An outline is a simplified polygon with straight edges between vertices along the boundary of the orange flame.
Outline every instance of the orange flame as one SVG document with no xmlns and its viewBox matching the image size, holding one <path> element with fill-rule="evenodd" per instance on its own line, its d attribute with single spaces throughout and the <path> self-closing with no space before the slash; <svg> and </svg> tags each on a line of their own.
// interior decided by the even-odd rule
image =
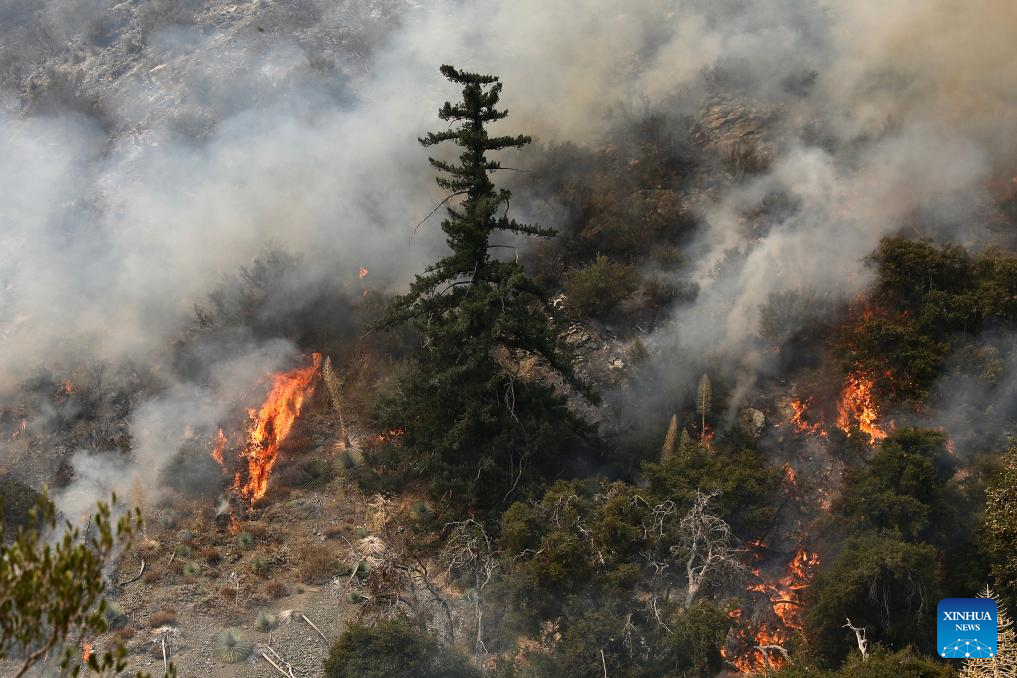
<svg viewBox="0 0 1017 678">
<path fill-rule="evenodd" d="M 820 561 L 819 555 L 799 547 L 786 568 L 784 576 L 773 582 L 763 580 L 759 568 L 752 569 L 753 575 L 761 581 L 749 585 L 745 590 L 767 594 L 774 613 L 780 624 L 771 625 L 763 621 L 750 637 L 743 629 L 738 635 L 743 644 L 751 644 L 752 648 L 730 661 L 742 673 L 754 673 L 779 669 L 785 661 L 781 654 L 761 651 L 757 647 L 769 645 L 785 646 L 794 631 L 802 630 L 801 611 L 801 591 L 807 588 Z"/>
<path fill-rule="evenodd" d="M 75 389 L 74 385 L 70 380 L 66 380 L 62 382 L 60 388 L 60 392 L 66 395 L 70 395 L 74 393 Z"/>
<path fill-rule="evenodd" d="M 87 642 L 83 642 L 82 647 L 82 662 L 87 663 L 90 659 L 93 653 L 93 645 Z"/>
<path fill-rule="evenodd" d="M 213 458 L 220 466 L 224 466 L 224 451 L 228 441 L 228 440 L 221 427 L 217 432 L 213 449 L 211 454 Z"/>
<path fill-rule="evenodd" d="M 378 434 L 375 436 L 376 440 L 379 444 L 395 439 L 405 434 L 405 428 L 399 427 Z"/>
<path fill-rule="evenodd" d="M 803 401 L 798 399 L 792 399 L 788 402 L 791 409 L 791 416 L 789 421 L 793 430 L 798 433 L 811 434 L 817 434 L 821 436 L 827 436 L 826 431 L 823 430 L 823 424 L 822 420 L 816 422 L 811 424 L 804 419 L 804 414 L 811 404 L 813 399 L 809 398 Z"/>
<path fill-rule="evenodd" d="M 233 489 L 252 503 L 262 498 L 266 493 L 271 472 L 277 460 L 279 448 L 288 435 L 307 398 L 313 393 L 312 381 L 320 365 L 322 355 L 314 353 L 311 365 L 273 376 L 273 386 L 260 410 L 248 410 L 251 421 L 247 434 L 247 443 L 243 456 L 247 458 L 247 482 L 241 485 L 239 472 L 235 478 Z"/>
<path fill-rule="evenodd" d="M 864 374 L 855 372 L 848 375 L 838 406 L 838 413 L 837 426 L 850 436 L 851 426 L 855 425 L 862 431 L 868 434 L 874 442 L 885 439 L 888 434 L 879 424 L 879 411 L 872 394 L 873 380 Z"/>
<path fill-rule="evenodd" d="M 228 531 L 230 535 L 235 535 L 239 533 L 240 529 L 240 525 L 235 513 L 231 511 L 229 515 L 229 529 Z"/>
<path fill-rule="evenodd" d="M 18 427 L 12 434 L 10 437 L 11 441 L 15 440 L 23 433 L 27 430 L 28 421 L 23 417 L 19 422 Z"/>
<path fill-rule="evenodd" d="M 369 269 L 365 267 L 361 267 L 359 268 L 359 272 L 358 274 L 360 279 L 364 279 L 369 273 Z"/>
</svg>

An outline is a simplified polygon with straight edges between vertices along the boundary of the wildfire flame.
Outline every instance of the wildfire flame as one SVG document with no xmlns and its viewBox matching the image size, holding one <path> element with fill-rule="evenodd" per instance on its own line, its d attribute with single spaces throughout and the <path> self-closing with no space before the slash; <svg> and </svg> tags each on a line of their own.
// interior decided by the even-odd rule
<svg viewBox="0 0 1017 678">
<path fill-rule="evenodd" d="M 266 493 L 271 472 L 277 460 L 279 448 L 288 435 L 307 398 L 313 393 L 313 379 L 321 364 L 321 354 L 314 353 L 311 365 L 273 376 L 273 386 L 260 409 L 248 411 L 252 423 L 248 426 L 246 447 L 242 455 L 247 459 L 247 482 L 242 484 L 240 472 L 235 476 L 233 489 L 252 504 L 263 497 Z"/>
<path fill-rule="evenodd" d="M 75 389 L 74 385 L 70 380 L 66 380 L 62 382 L 60 388 L 60 392 L 66 395 L 70 395 L 74 393 Z"/>
<path fill-rule="evenodd" d="M 15 440 L 23 433 L 27 430 L 28 420 L 23 418 L 19 421 L 18 428 L 11 434 L 10 439 L 11 441 Z"/>
<path fill-rule="evenodd" d="M 399 437 L 405 434 L 405 428 L 399 427 L 377 434 L 375 437 L 377 443 L 381 444 Z"/>
<path fill-rule="evenodd" d="M 360 266 L 358 275 L 360 279 L 364 279 L 369 273 L 369 269 L 365 267 L 361 267 Z"/>
<path fill-rule="evenodd" d="M 809 434 L 817 434 L 825 437 L 827 434 L 823 427 L 823 423 L 821 420 L 811 424 L 804 419 L 804 415 L 813 400 L 809 398 L 803 401 L 799 399 L 792 399 L 788 402 L 791 409 L 791 416 L 789 421 L 793 430 L 798 433 Z"/>
<path fill-rule="evenodd" d="M 87 663 L 90 659 L 93 653 L 93 645 L 87 642 L 83 642 L 82 647 L 82 662 Z"/>
<path fill-rule="evenodd" d="M 838 406 L 838 413 L 837 426 L 850 436 L 851 426 L 855 425 L 862 431 L 868 434 L 874 442 L 885 439 L 888 434 L 879 424 L 880 415 L 872 393 L 874 383 L 872 379 L 864 374 L 855 372 L 848 375 Z"/>
<path fill-rule="evenodd" d="M 785 661 L 781 654 L 757 649 L 763 646 L 785 646 L 795 632 L 802 629 L 801 612 L 801 593 L 809 584 L 820 561 L 819 555 L 799 547 L 785 569 L 785 574 L 776 581 L 765 581 L 759 568 L 752 569 L 753 574 L 759 581 L 748 586 L 746 590 L 766 594 L 779 624 L 762 623 L 750 634 L 743 628 L 739 633 L 739 640 L 752 647 L 742 654 L 729 661 L 742 673 L 754 673 L 779 669 Z"/>
<path fill-rule="evenodd" d="M 237 535 L 240 531 L 240 525 L 235 513 L 231 511 L 229 515 L 229 529 L 228 531 L 230 535 Z"/>
<path fill-rule="evenodd" d="M 213 458 L 220 466 L 224 466 L 224 450 L 229 440 L 220 427 L 216 436 L 213 449 L 211 455 Z"/>
</svg>

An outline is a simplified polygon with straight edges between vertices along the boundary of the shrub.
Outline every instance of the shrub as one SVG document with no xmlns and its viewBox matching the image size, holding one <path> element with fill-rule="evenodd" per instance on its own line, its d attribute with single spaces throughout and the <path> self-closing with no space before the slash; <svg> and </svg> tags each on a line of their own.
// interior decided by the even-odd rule
<svg viewBox="0 0 1017 678">
<path fill-rule="evenodd" d="M 2 518 L 9 534 L 14 535 L 19 528 L 29 528 L 31 510 L 38 506 L 40 495 L 33 488 L 9 475 L 5 475 L 4 471 L 0 468 L 0 507 L 2 507 Z"/>
<path fill-rule="evenodd" d="M 303 465 L 303 473 L 306 475 L 305 484 L 309 486 L 318 486 L 326 483 L 332 478 L 332 468 L 325 460 L 315 458 Z"/>
<path fill-rule="evenodd" d="M 187 562 L 183 567 L 182 571 L 184 575 L 190 577 L 194 577 L 198 576 L 202 572 L 200 567 L 197 563 L 191 562 Z"/>
<path fill-rule="evenodd" d="M 166 508 L 161 513 L 158 520 L 161 527 L 165 529 L 172 529 L 176 527 L 178 519 L 177 513 L 171 508 Z"/>
<path fill-rule="evenodd" d="M 324 583 L 337 573 L 338 562 L 334 552 L 330 547 L 315 545 L 308 545 L 301 550 L 300 557 L 300 572 L 301 578 L 304 582 L 314 584 Z"/>
<path fill-rule="evenodd" d="M 144 584 L 151 585 L 159 581 L 163 571 L 159 568 L 152 567 L 154 568 L 147 569 L 142 578 Z"/>
<path fill-rule="evenodd" d="M 222 560 L 222 555 L 218 551 L 213 548 L 209 548 L 202 551 L 202 556 L 207 564 L 211 566 L 217 566 Z"/>
<path fill-rule="evenodd" d="M 214 639 L 214 650 L 217 657 L 225 663 L 235 663 L 246 660 L 253 650 L 253 645 L 248 637 L 240 629 L 226 628 L 219 632 Z"/>
<path fill-rule="evenodd" d="M 268 573 L 271 568 L 271 564 L 268 559 L 260 556 L 256 556 L 250 560 L 250 566 L 253 572 L 257 575 L 262 576 Z"/>
<path fill-rule="evenodd" d="M 104 617 L 108 627 L 112 630 L 120 629 L 127 626 L 130 622 L 130 618 L 117 603 L 109 602 L 104 613 Z"/>
<path fill-rule="evenodd" d="M 620 303 L 634 293 L 638 287 L 640 279 L 638 272 L 633 267 L 613 261 L 602 255 L 591 264 L 583 268 L 572 271 L 566 276 L 565 289 L 569 305 L 581 313 L 595 317 L 604 317 L 617 307 Z"/>
<path fill-rule="evenodd" d="M 176 611 L 169 609 L 161 609 L 151 615 L 148 621 L 149 628 L 158 628 L 164 626 L 176 626 L 177 622 Z"/>
<path fill-rule="evenodd" d="M 385 620 L 372 627 L 354 625 L 347 629 L 334 644 L 324 665 L 324 678 L 345 678 L 351 676 L 362 678 L 479 678 L 480 673 L 470 665 L 467 659 L 420 630 L 405 619 Z"/>
<path fill-rule="evenodd" d="M 266 593 L 270 598 L 275 599 L 281 598 L 287 596 L 289 593 L 288 587 L 282 582 L 276 581 L 271 581 L 266 586 Z"/>
</svg>

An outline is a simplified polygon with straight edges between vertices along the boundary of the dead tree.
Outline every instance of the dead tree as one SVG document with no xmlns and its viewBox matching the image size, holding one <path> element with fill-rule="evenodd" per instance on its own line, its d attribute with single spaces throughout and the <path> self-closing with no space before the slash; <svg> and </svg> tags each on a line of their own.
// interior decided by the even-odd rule
<svg viewBox="0 0 1017 678">
<path fill-rule="evenodd" d="M 868 649 L 868 642 L 866 636 L 866 631 L 865 627 L 857 627 L 852 624 L 848 617 L 843 628 L 847 628 L 854 632 L 858 648 L 862 656 L 863 661 L 865 661 L 869 658 Z"/>
<path fill-rule="evenodd" d="M 743 571 L 744 567 L 738 559 L 738 551 L 734 546 L 730 526 L 722 519 L 708 512 L 709 502 L 720 492 L 714 491 L 704 494 L 697 490 L 695 502 L 692 507 L 680 520 L 678 534 L 678 543 L 670 548 L 671 554 L 684 563 L 687 578 L 686 609 L 690 606 L 704 586 L 717 582 Z"/>
<path fill-rule="evenodd" d="M 483 639 L 483 590 L 490 582 L 497 567 L 497 560 L 495 556 L 492 540 L 482 525 L 473 519 L 448 524 L 449 537 L 441 554 L 441 560 L 446 566 L 450 581 L 459 578 L 464 578 L 472 584 L 476 629 L 474 653 L 477 664 L 482 666 L 483 658 L 488 654 Z"/>
</svg>

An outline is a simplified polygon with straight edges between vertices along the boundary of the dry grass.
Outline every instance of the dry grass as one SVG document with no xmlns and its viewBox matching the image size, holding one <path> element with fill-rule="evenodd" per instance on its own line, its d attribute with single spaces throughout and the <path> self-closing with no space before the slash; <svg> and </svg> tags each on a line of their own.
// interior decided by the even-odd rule
<svg viewBox="0 0 1017 678">
<path fill-rule="evenodd" d="M 153 567 L 146 570 L 142 578 L 143 583 L 147 585 L 153 585 L 161 579 L 163 572 L 164 571 L 160 568 Z"/>
<path fill-rule="evenodd" d="M 148 623 L 149 627 L 154 629 L 164 626 L 177 626 L 177 618 L 175 610 L 164 608 L 152 614 L 149 618 Z"/>
<path fill-rule="evenodd" d="M 289 589 L 283 582 L 277 581 L 270 581 L 266 586 L 265 590 L 267 595 L 270 599 L 276 599 L 284 597 L 289 594 Z"/>
<path fill-rule="evenodd" d="M 332 547 L 309 543 L 302 546 L 298 552 L 299 571 L 302 581 L 313 584 L 321 584 L 326 582 L 334 576 L 338 568 L 337 554 Z"/>
<path fill-rule="evenodd" d="M 202 551 L 202 556 L 206 563 L 211 566 L 215 566 L 222 562 L 222 555 L 215 548 L 207 548 Z"/>
</svg>

